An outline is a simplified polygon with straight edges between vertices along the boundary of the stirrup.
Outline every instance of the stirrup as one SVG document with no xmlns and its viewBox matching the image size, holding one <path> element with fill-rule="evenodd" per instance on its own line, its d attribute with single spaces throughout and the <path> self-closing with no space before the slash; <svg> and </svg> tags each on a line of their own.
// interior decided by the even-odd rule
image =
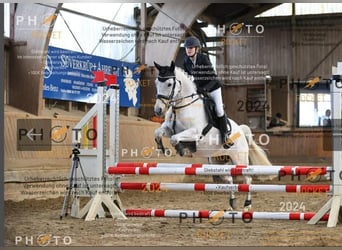
<svg viewBox="0 0 342 250">
<path fill-rule="evenodd" d="M 227 133 L 224 137 L 225 141 L 224 139 L 223 146 L 226 150 L 227 149 L 234 145 L 234 141 L 228 137 L 231 135 Z"/>
</svg>

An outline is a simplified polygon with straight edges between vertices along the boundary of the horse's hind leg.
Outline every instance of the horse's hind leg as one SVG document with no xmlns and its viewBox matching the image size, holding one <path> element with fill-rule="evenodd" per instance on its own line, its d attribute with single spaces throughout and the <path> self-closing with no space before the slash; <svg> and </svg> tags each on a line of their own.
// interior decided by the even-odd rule
<svg viewBox="0 0 342 250">
<path fill-rule="evenodd" d="M 224 175 L 225 176 L 219 175 L 213 176 L 213 181 L 216 183 L 220 183 L 225 182 L 223 183 L 233 184 L 233 178 L 232 176 L 228 176 Z M 230 193 L 229 202 L 229 206 L 228 210 L 235 210 L 236 208 L 236 201 L 235 192 L 233 191 L 228 192 Z M 214 164 L 213 160 L 210 156 L 208 159 L 209 164 Z M 230 160 L 225 162 L 227 164 L 231 163 Z M 223 157 L 226 158 L 227 156 Z"/>
<path fill-rule="evenodd" d="M 246 165 L 248 165 L 249 161 L 248 160 L 248 153 L 240 152 L 236 152 L 238 153 L 232 154 L 230 156 L 233 162 L 233 164 Z M 244 204 L 244 211 L 250 211 L 252 207 L 252 204 L 251 191 L 247 192 L 246 198 Z M 251 185 L 252 181 L 252 177 L 250 176 L 244 176 L 244 183 L 250 185 Z"/>
<path fill-rule="evenodd" d="M 213 178 L 214 182 L 218 183 L 222 183 L 222 182 L 230 184 L 234 184 L 233 181 L 233 177 L 231 176 L 213 176 Z M 236 208 L 236 200 L 235 193 L 234 191 L 230 191 L 229 202 L 229 206 L 228 210 L 235 210 Z"/>
<path fill-rule="evenodd" d="M 244 207 L 244 211 L 250 211 L 252 206 L 251 194 L 250 190 L 248 193 L 247 191 L 246 201 L 245 199 Z M 252 181 L 252 177 L 250 176 L 244 176 L 245 184 L 251 185 Z"/>
<path fill-rule="evenodd" d="M 232 191 L 230 193 L 229 203 L 230 207 L 231 210 L 235 210 L 236 208 L 236 200 L 235 193 L 236 192 Z M 233 184 L 233 178 L 232 176 L 228 176 L 228 182 L 229 184 Z"/>
</svg>

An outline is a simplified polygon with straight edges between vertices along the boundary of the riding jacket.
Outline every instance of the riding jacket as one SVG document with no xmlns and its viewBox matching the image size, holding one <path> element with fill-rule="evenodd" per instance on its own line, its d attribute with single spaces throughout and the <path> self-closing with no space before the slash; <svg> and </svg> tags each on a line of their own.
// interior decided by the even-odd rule
<svg viewBox="0 0 342 250">
<path fill-rule="evenodd" d="M 188 74 L 193 76 L 194 77 L 194 81 L 196 85 L 198 93 L 211 92 L 221 87 L 222 85 L 217 76 L 208 57 L 208 56 L 205 55 L 200 53 L 197 53 L 195 63 L 193 63 L 191 59 L 187 56 L 185 58 L 183 64 L 183 68 Z"/>
</svg>

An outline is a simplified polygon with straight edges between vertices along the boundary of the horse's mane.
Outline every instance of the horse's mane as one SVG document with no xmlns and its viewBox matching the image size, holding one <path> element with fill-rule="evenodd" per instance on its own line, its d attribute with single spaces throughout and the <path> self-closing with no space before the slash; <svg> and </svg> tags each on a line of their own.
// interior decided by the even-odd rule
<svg viewBox="0 0 342 250">
<path fill-rule="evenodd" d="M 183 68 L 179 67 L 175 67 L 175 73 L 177 78 L 178 76 L 184 78 L 181 80 L 186 80 L 192 82 L 193 84 L 193 80 L 194 80 L 192 75 L 188 74 Z"/>
</svg>

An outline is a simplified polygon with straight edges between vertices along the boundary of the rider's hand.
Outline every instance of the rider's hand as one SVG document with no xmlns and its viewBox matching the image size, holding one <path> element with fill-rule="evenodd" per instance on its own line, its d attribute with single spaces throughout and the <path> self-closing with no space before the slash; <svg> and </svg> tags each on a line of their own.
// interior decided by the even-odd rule
<svg viewBox="0 0 342 250">
<path fill-rule="evenodd" d="M 197 93 L 201 95 L 205 95 L 207 92 L 208 91 L 204 88 L 197 88 Z"/>
</svg>

